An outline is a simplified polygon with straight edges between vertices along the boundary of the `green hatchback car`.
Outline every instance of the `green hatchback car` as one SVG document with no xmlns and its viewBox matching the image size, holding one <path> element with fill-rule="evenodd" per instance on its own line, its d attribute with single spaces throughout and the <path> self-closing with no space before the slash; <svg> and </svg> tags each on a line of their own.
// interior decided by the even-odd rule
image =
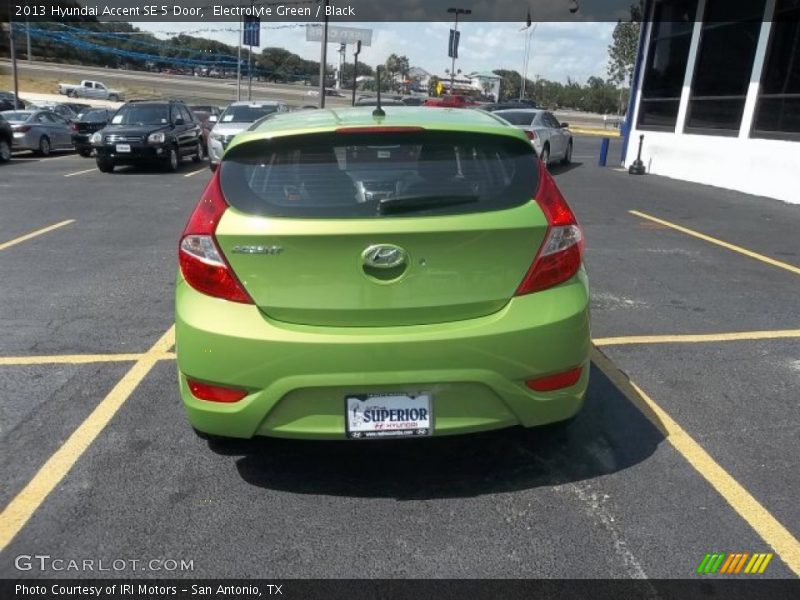
<svg viewBox="0 0 800 600">
<path fill-rule="evenodd" d="M 590 343 L 588 280 L 582 263 L 583 237 L 576 218 L 523 132 L 487 112 L 443 108 L 387 107 L 383 116 L 370 107 L 297 112 L 275 116 L 234 140 L 202 195 L 180 239 L 176 303 L 176 346 L 180 391 L 190 424 L 202 435 L 245 438 L 265 436 L 327 440 L 433 436 L 468 433 L 519 425 L 528 427 L 568 420 L 580 410 L 588 383 Z"/>
</svg>

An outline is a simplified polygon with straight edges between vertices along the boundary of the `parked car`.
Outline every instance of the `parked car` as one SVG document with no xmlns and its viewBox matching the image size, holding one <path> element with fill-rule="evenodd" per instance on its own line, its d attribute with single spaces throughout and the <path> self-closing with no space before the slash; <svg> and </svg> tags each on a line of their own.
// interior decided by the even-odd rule
<svg viewBox="0 0 800 600">
<path fill-rule="evenodd" d="M 48 156 L 52 150 L 63 149 L 72 149 L 72 131 L 68 122 L 60 116 L 46 109 L 33 109 L 21 111 L 5 111 L 1 113 L 11 126 L 13 135 L 12 150 L 30 150 L 42 156 Z"/>
<path fill-rule="evenodd" d="M 75 130 L 72 135 L 72 139 L 73 145 L 80 155 L 84 157 L 91 156 L 93 149 L 91 142 L 92 135 L 106 126 L 116 112 L 116 109 L 100 108 L 90 108 L 80 113 L 73 122 Z"/>
<path fill-rule="evenodd" d="M 499 110 L 522 109 L 530 109 L 537 108 L 535 102 L 526 100 L 519 100 L 517 101 L 508 101 L 486 104 L 480 107 L 483 110 L 490 112 L 494 112 Z"/>
<path fill-rule="evenodd" d="M 124 100 L 124 94 L 121 90 L 110 89 L 102 82 L 90 80 L 82 80 L 80 84 L 71 84 L 59 83 L 57 89 L 59 94 L 63 94 L 75 98 L 81 97 L 102 99 L 112 101 L 120 101 Z"/>
<path fill-rule="evenodd" d="M 80 115 L 83 112 L 92 107 L 92 105 L 83 103 L 69 102 L 63 104 L 73 110 L 76 114 Z"/>
<path fill-rule="evenodd" d="M 232 141 L 188 222 L 179 242 L 179 271 L 176 286 L 176 345 L 180 392 L 189 422 L 203 436 L 251 437 L 266 436 L 334 440 L 462 434 L 517 425 L 529 427 L 570 420 L 580 410 L 589 379 L 590 331 L 588 282 L 582 264 L 582 231 L 556 184 L 521 131 L 481 111 L 441 111 L 410 107 L 389 109 L 378 124 L 367 107 L 279 114 Z"/>
<path fill-rule="evenodd" d="M 69 104 L 46 101 L 41 101 L 39 102 L 34 102 L 32 106 L 33 108 L 37 108 L 49 110 L 57 114 L 68 121 L 72 121 L 77 117 L 77 113 Z"/>
<path fill-rule="evenodd" d="M 355 106 L 377 106 L 377 97 L 363 97 L 356 100 Z M 381 103 L 382 107 L 389 106 L 406 106 L 406 104 L 402 101 L 390 98 L 385 98 L 381 97 Z"/>
<path fill-rule="evenodd" d="M 95 150 L 97 167 L 100 171 L 110 173 L 118 165 L 135 165 L 159 163 L 170 171 L 176 172 L 183 158 L 190 157 L 198 163 L 203 159 L 202 136 L 200 126 L 184 102 L 177 100 L 139 100 L 128 102 L 116 112 L 107 126 L 92 135 L 91 142 Z"/>
<path fill-rule="evenodd" d="M 212 116 L 211 121 L 215 123 L 209 135 L 208 152 L 210 169 L 215 171 L 227 146 L 235 136 L 261 118 L 270 114 L 288 112 L 288 107 L 284 102 L 271 100 L 257 100 L 252 101 L 240 101 L 231 103 L 216 122 Z"/>
<path fill-rule="evenodd" d="M 409 96 L 404 96 L 400 99 L 405 105 L 410 106 L 421 106 L 425 101 L 428 97 L 416 95 L 407 95 Z"/>
<path fill-rule="evenodd" d="M 425 106 L 432 106 L 446 108 L 465 108 L 478 106 L 478 103 L 468 97 L 461 95 L 446 95 L 439 98 L 427 98 L 423 104 Z"/>
<path fill-rule="evenodd" d="M 14 103 L 15 96 L 13 92 L 4 92 L 0 91 L 0 112 L 8 110 L 24 109 L 29 107 L 31 103 L 20 98 L 18 98 L 18 108 Z"/>
<path fill-rule="evenodd" d="M 564 164 L 570 164 L 573 151 L 573 139 L 567 123 L 560 123 L 551 112 L 537 109 L 496 110 L 493 114 L 500 117 L 515 126 L 523 130 L 535 149 L 542 162 L 547 166 L 554 160 L 559 160 Z"/>
<path fill-rule="evenodd" d="M 13 133 L 10 125 L 6 119 L 0 113 L 0 163 L 7 162 L 11 159 L 12 151 L 11 151 L 13 140 Z"/>
<path fill-rule="evenodd" d="M 197 121 L 200 122 L 203 141 L 203 149 L 206 157 L 208 153 L 208 139 L 210 132 L 214 125 L 214 121 L 211 120 L 212 115 L 216 121 L 222 112 L 217 106 L 209 105 L 193 105 L 189 107 L 193 113 Z"/>
</svg>

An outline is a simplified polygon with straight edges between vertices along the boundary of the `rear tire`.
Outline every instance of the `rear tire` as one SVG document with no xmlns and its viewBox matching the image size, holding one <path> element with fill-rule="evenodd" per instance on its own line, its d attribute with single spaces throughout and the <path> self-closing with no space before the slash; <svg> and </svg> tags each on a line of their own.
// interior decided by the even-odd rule
<svg viewBox="0 0 800 600">
<path fill-rule="evenodd" d="M 52 149 L 51 146 L 50 141 L 48 137 L 44 135 L 40 137 L 37 153 L 40 156 L 46 156 L 50 155 Z"/>
<path fill-rule="evenodd" d="M 4 163 L 10 161 L 11 157 L 11 147 L 9 143 L 5 140 L 0 140 L 0 163 Z"/>
<path fill-rule="evenodd" d="M 180 163 L 180 159 L 176 147 L 172 146 L 169 151 L 169 156 L 167 161 L 165 167 L 168 172 L 175 172 L 178 170 Z"/>
<path fill-rule="evenodd" d="M 67 91 L 66 95 L 71 98 L 73 98 L 77 97 L 76 91 L 71 89 Z"/>
<path fill-rule="evenodd" d="M 209 167 L 212 172 L 216 172 L 218 165 L 217 163 L 209 163 Z"/>
<path fill-rule="evenodd" d="M 545 167 L 546 168 L 548 168 L 550 160 L 550 151 L 549 146 L 545 146 L 542 151 L 540 158 L 541 161 Z"/>
<path fill-rule="evenodd" d="M 97 158 L 96 163 L 98 170 L 104 173 L 113 173 L 115 165 L 112 161 L 105 159 Z"/>
<path fill-rule="evenodd" d="M 119 101 L 119 98 L 117 94 L 111 94 L 108 96 L 108 100 L 112 102 L 116 102 Z"/>
<path fill-rule="evenodd" d="M 193 162 L 197 163 L 202 162 L 204 158 L 204 154 L 202 142 L 197 142 L 197 149 L 195 154 L 192 158 Z"/>
<path fill-rule="evenodd" d="M 573 144 L 571 140 L 569 141 L 564 157 L 561 162 L 564 165 L 568 165 L 572 162 Z"/>
</svg>

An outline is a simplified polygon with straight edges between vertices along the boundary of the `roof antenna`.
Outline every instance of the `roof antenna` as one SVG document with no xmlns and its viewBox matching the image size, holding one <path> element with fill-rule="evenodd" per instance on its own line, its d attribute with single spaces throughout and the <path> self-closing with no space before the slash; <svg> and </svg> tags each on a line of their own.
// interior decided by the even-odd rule
<svg viewBox="0 0 800 600">
<path fill-rule="evenodd" d="M 381 66 L 376 66 L 377 78 L 377 105 L 376 109 L 372 113 L 372 117 L 385 117 L 385 112 L 381 106 L 381 78 L 383 67 Z"/>
</svg>

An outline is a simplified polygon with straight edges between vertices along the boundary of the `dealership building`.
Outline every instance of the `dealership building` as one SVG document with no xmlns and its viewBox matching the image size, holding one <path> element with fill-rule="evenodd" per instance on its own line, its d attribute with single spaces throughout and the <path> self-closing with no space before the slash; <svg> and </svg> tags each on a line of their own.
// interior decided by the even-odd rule
<svg viewBox="0 0 800 600">
<path fill-rule="evenodd" d="M 642 156 L 647 172 L 800 203 L 800 0 L 645 0 L 645 14 L 633 84 L 625 165 L 629 166 L 636 158 L 640 136 L 644 135 Z"/>
</svg>

